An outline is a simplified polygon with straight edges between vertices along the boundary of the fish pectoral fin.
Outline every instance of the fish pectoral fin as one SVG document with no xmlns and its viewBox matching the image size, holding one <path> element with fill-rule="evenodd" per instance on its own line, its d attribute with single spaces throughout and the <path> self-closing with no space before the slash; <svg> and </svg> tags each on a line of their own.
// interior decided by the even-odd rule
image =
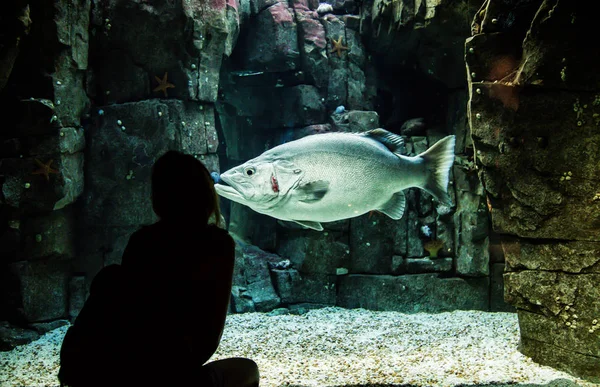
<svg viewBox="0 0 600 387">
<path fill-rule="evenodd" d="M 298 221 L 294 220 L 294 222 L 299 224 L 307 228 L 313 229 L 318 231 L 322 231 L 323 229 L 322 225 L 318 222 L 308 221 Z"/>
<path fill-rule="evenodd" d="M 406 201 L 405 194 L 401 191 L 395 193 L 390 200 L 383 205 L 383 207 L 378 209 L 378 210 L 391 218 L 395 220 L 401 219 L 404 213 L 405 209 Z"/>
<path fill-rule="evenodd" d="M 328 191 L 329 187 L 329 181 L 319 180 L 317 181 L 311 182 L 299 185 L 296 189 L 298 196 L 298 200 L 302 202 L 311 203 L 316 202 L 322 199 Z"/>
</svg>

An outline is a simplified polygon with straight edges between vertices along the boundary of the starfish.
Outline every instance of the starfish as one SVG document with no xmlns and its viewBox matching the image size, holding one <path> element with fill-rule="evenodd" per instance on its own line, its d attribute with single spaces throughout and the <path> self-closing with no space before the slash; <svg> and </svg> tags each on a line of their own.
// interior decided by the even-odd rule
<svg viewBox="0 0 600 387">
<path fill-rule="evenodd" d="M 331 43 L 332 41 L 333 49 L 329 52 L 332 53 L 337 52 L 339 58 L 340 57 L 342 56 L 342 50 L 348 50 L 348 47 L 342 45 L 342 39 L 341 35 L 337 41 L 335 39 L 331 38 Z"/>
<path fill-rule="evenodd" d="M 32 173 L 32 174 L 37 175 L 44 175 L 47 181 L 49 181 L 49 175 L 52 174 L 58 174 L 58 170 L 52 169 L 50 164 L 54 163 L 52 159 L 47 162 L 45 164 L 40 161 L 41 160 L 35 159 L 36 165 L 37 163 L 40 168 Z"/>
<path fill-rule="evenodd" d="M 161 79 L 157 76 L 155 76 L 156 81 L 158 82 L 158 86 L 152 90 L 155 92 L 160 91 L 164 92 L 165 97 L 168 97 L 167 90 L 169 88 L 175 88 L 175 85 L 172 84 L 167 81 L 168 73 L 169 72 L 165 72 L 165 73 L 162 79 Z"/>
</svg>

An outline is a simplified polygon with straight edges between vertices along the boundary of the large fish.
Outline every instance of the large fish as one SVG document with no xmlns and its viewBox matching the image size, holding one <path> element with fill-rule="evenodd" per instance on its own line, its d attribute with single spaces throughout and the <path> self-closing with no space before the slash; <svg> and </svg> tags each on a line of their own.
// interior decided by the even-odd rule
<svg viewBox="0 0 600 387">
<path fill-rule="evenodd" d="M 439 202 L 449 203 L 447 190 L 450 169 L 454 160 L 455 136 L 447 136 L 419 155 L 412 157 L 401 155 L 400 151 L 404 148 L 403 138 L 383 129 L 376 129 L 361 133 L 330 133 L 310 135 L 272 148 L 261 155 L 223 173 L 215 187 L 217 193 L 221 196 L 245 205 L 260 213 L 279 219 L 298 223 L 308 228 L 322 230 L 321 222 L 328 222 L 355 217 L 374 210 L 379 211 L 396 220 L 402 218 L 405 208 L 405 195 L 402 191 L 411 187 L 417 187 L 431 193 Z"/>
</svg>

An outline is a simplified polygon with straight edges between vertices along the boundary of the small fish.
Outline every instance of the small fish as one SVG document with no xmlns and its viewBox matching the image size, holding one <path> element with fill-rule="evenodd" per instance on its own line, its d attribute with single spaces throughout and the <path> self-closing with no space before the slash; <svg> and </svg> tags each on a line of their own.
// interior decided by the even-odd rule
<svg viewBox="0 0 600 387">
<path fill-rule="evenodd" d="M 245 205 L 260 213 L 282 220 L 295 222 L 307 228 L 323 230 L 321 222 L 330 222 L 354 217 L 377 210 L 397 221 L 404 213 L 406 200 L 403 190 L 413 187 L 418 187 L 430 193 L 441 203 L 450 203 L 447 191 L 450 170 L 454 160 L 455 136 L 447 136 L 419 155 L 410 158 L 399 153 L 404 147 L 404 138 L 383 129 L 375 129 L 362 133 L 327 133 L 310 135 L 275 147 L 248 161 L 221 174 L 219 183 L 215 184 L 216 192 L 221 196 Z"/>
<path fill-rule="evenodd" d="M 219 183 L 221 179 L 219 173 L 215 172 L 211 172 L 210 174 L 215 184 Z"/>
</svg>

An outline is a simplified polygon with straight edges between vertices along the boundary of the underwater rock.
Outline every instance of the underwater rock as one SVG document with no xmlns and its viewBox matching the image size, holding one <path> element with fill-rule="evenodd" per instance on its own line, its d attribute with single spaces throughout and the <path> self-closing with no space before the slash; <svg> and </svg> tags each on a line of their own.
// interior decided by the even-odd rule
<svg viewBox="0 0 600 387">
<path fill-rule="evenodd" d="M 52 257 L 55 259 L 70 259 L 75 257 L 75 247 L 72 241 L 75 237 L 76 229 L 75 220 L 73 217 L 72 207 L 61 211 L 53 211 L 49 213 L 37 215 L 31 215 L 22 219 L 20 226 L 22 237 L 21 255 L 30 259 L 38 259 L 48 257 Z"/>
<path fill-rule="evenodd" d="M 276 308 L 266 314 L 269 316 L 275 316 L 288 315 L 290 314 L 290 310 L 287 308 L 283 308 Z"/>
<path fill-rule="evenodd" d="M 347 104 L 348 84 L 348 72 L 344 69 L 338 68 L 334 68 L 330 70 L 327 88 L 326 108 L 330 111 L 341 104 Z"/>
<path fill-rule="evenodd" d="M 216 0 L 207 6 L 197 2 L 112 2 L 98 3 L 92 11 L 92 31 L 95 50 L 91 52 L 91 61 L 98 92 L 95 99 L 97 104 L 122 103 L 163 96 L 154 89 L 157 85 L 155 78 L 168 74 L 168 82 L 174 85 L 164 97 L 178 97 L 185 99 L 214 102 L 217 97 L 220 70 L 222 58 L 230 55 L 239 33 L 239 12 L 234 1 L 227 4 L 225 0 Z M 140 37 L 147 37 L 149 41 L 140 41 Z M 155 39 L 158 30 L 162 38 Z"/>
<path fill-rule="evenodd" d="M 154 158 L 168 149 L 175 149 L 180 145 L 185 152 L 195 155 L 212 170 L 218 170 L 217 158 L 209 156 L 217 151 L 218 141 L 214 119 L 214 110 L 196 102 L 172 100 L 146 100 L 139 102 L 122 104 L 103 107 L 104 115 L 95 118 L 96 124 L 89 127 L 88 134 L 93 141 L 89 144 L 86 175 L 90 177 L 87 186 L 87 193 L 92 192 L 82 213 L 88 220 L 87 224 L 93 225 L 98 222 L 126 226 L 153 222 L 155 218 L 150 204 L 149 179 Z"/>
<path fill-rule="evenodd" d="M 456 259 L 456 269 L 458 273 L 471 276 L 489 275 L 489 253 L 488 220 L 483 197 L 475 201 L 469 196 L 466 201 L 459 196 L 459 201 L 457 210 L 454 216 L 454 222 L 459 232 L 459 239 L 457 240 Z"/>
<path fill-rule="evenodd" d="M 600 353 L 600 342 L 597 338 L 600 330 L 600 308 L 597 301 L 600 295 L 597 285 L 600 280 L 599 265 L 596 265 L 596 272 L 576 275 L 570 273 L 526 270 L 528 271 L 512 272 L 505 275 L 507 301 L 519 308 L 521 338 L 527 345 L 520 348 L 526 355 L 555 364 L 572 372 L 599 380 L 598 367 L 600 360 L 596 354 Z M 564 356 L 558 353 L 568 353 L 575 357 L 564 363 Z M 549 347 L 560 348 L 560 350 L 549 351 Z M 547 341 L 550 332 L 552 341 Z"/>
<path fill-rule="evenodd" d="M 437 239 L 443 242 L 443 249 L 440 250 L 438 254 L 441 256 L 455 256 L 455 235 L 456 231 L 455 226 L 453 219 L 444 217 L 440 213 L 436 222 L 436 235 Z"/>
<path fill-rule="evenodd" d="M 296 230 L 287 228 L 278 230 L 278 240 L 277 253 L 282 257 L 289 259 L 292 264 L 292 267 L 304 273 L 325 274 L 335 274 L 337 268 L 348 265 L 350 257 L 347 235 L 338 232 L 328 231 L 321 233 L 316 233 L 304 230 Z"/>
<path fill-rule="evenodd" d="M 53 12 L 47 12 L 47 15 L 54 15 L 51 23 L 55 23 L 55 38 L 57 42 L 54 62 L 55 71 L 51 71 L 51 84 L 57 116 L 64 127 L 76 127 L 80 125 L 80 119 L 89 106 L 89 101 L 85 88 L 85 72 L 88 68 L 89 36 L 89 18 L 91 7 L 91 0 L 69 0 L 67 1 L 52 2 Z M 48 40 L 50 36 L 44 36 L 44 41 Z"/>
<path fill-rule="evenodd" d="M 600 63 L 600 56 L 579 37 L 597 33 L 591 14 L 585 5 L 575 2 L 546 1 L 518 7 L 499 1 L 486 1 L 473 22 L 474 37 L 468 38 L 465 45 L 470 98 L 468 106 L 469 120 L 480 177 L 484 184 L 493 229 L 502 234 L 502 245 L 506 257 L 505 300 L 516 307 L 519 315 L 521 338 L 520 351 L 534 360 L 594 381 L 600 381 L 600 348 L 594 321 L 598 322 L 599 274 L 598 251 L 600 210 L 596 203 L 599 197 L 596 182 L 599 178 L 596 153 L 600 139 L 597 129 L 600 101 L 597 91 L 597 73 L 587 71 Z"/>
<path fill-rule="evenodd" d="M 506 111 L 502 103 L 489 96 L 489 84 L 473 84 L 473 90 L 479 89 L 481 93 L 473 93 L 470 103 L 472 112 L 471 127 L 481 172 L 492 208 L 492 223 L 495 230 L 525 237 L 585 240 L 600 240 L 600 233 L 595 225 L 600 212 L 595 204 L 596 187 L 583 182 L 599 179 L 595 158 L 590 152 L 600 140 L 593 114 L 600 114 L 600 104 L 594 104 L 596 98 L 592 93 L 574 92 L 519 94 L 519 114 L 496 116 L 500 111 Z M 578 155 L 578 163 L 573 163 L 570 155 Z M 539 113 L 544 117 L 540 120 L 530 120 Z M 499 129 L 510 127 L 510 132 Z M 515 170 L 514 165 L 524 166 Z M 577 136 L 573 136 L 573 130 L 577 130 Z M 500 207 L 494 203 L 504 203 Z"/>
<path fill-rule="evenodd" d="M 307 313 L 311 310 L 317 309 L 321 309 L 332 305 L 313 303 L 301 303 L 297 304 L 289 305 L 289 310 L 290 314 L 297 315 L 303 315 Z"/>
<path fill-rule="evenodd" d="M 309 85 L 299 85 L 290 88 L 285 91 L 283 95 L 283 113 L 284 121 L 288 124 L 285 126 L 298 127 L 302 127 L 315 124 L 323 124 L 325 121 L 325 107 L 322 102 L 320 93 L 317 87 Z"/>
<path fill-rule="evenodd" d="M 240 313 L 251 311 L 259 311 L 263 312 L 271 310 L 279 305 L 280 299 L 274 288 L 270 273 L 270 266 L 279 263 L 283 259 L 279 256 L 262 250 L 256 246 L 248 243 L 235 234 L 232 234 L 236 242 L 235 259 L 232 296 L 234 300 L 234 304 L 233 308 L 235 312 Z"/>
<path fill-rule="evenodd" d="M 21 41 L 30 33 L 32 21 L 30 15 L 31 8 L 28 4 L 17 2 L 13 2 L 5 5 L 3 10 L 2 27 L 0 27 L 0 34 L 3 38 L 2 52 L 0 52 L 0 91 L 1 93 L 9 79 L 15 63 L 19 55 Z"/>
<path fill-rule="evenodd" d="M 472 142 L 468 122 L 467 113 L 465 107 L 469 101 L 467 89 L 461 89 L 459 90 L 454 90 L 449 93 L 446 104 L 447 104 L 447 109 L 446 113 L 447 121 L 453 123 L 454 133 L 456 137 L 456 145 L 455 147 L 457 155 L 465 155 L 467 148 Z"/>
<path fill-rule="evenodd" d="M 286 270 L 272 270 L 276 289 L 281 298 L 281 302 L 286 304 L 307 303 L 313 303 L 329 305 L 336 305 L 336 275 L 301 273 L 294 269 L 288 269 Z"/>
<path fill-rule="evenodd" d="M 9 351 L 20 345 L 24 345 L 40 338 L 42 336 L 37 331 L 13 325 L 6 321 L 0 321 L 0 351 Z"/>
<path fill-rule="evenodd" d="M 270 278 L 270 267 L 281 262 L 283 258 L 276 254 L 266 252 L 255 246 L 248 244 L 243 244 L 240 251 L 242 255 L 241 257 L 236 257 L 236 262 L 243 266 L 243 271 L 245 282 L 239 286 L 245 286 L 255 282 L 264 281 Z"/>
<path fill-rule="evenodd" d="M 380 127 L 379 116 L 377 112 L 373 111 L 349 110 L 345 110 L 344 112 L 338 115 L 332 115 L 334 127 L 338 130 L 346 132 L 361 132 L 375 129 Z"/>
<path fill-rule="evenodd" d="M 9 207 L 19 208 L 27 212 L 49 211 L 54 209 L 58 210 L 75 201 L 83 191 L 83 153 L 79 152 L 73 155 L 57 153 L 39 158 L 35 157 L 30 159 L 20 158 L 3 159 L 0 168 L 0 174 L 7 176 L 1 190 Z"/>
<path fill-rule="evenodd" d="M 61 327 L 66 326 L 70 324 L 68 320 L 61 319 L 55 320 L 47 322 L 34 323 L 27 325 L 41 334 L 45 334 Z"/>
<path fill-rule="evenodd" d="M 408 256 L 408 245 L 414 242 L 409 239 L 409 220 L 411 211 L 410 206 L 408 209 L 409 215 L 405 216 L 401 219 L 393 222 L 393 228 L 390 230 L 393 235 L 394 246 L 393 250 L 395 255 L 398 255 L 403 257 Z M 412 230 L 410 233 L 411 237 L 413 235 Z M 410 190 L 406 193 L 410 195 Z M 396 267 L 393 264 L 392 267 Z"/>
<path fill-rule="evenodd" d="M 246 160 L 252 158 L 273 147 L 297 138 L 310 131 L 304 128 L 309 127 L 320 132 L 320 128 L 327 129 L 325 117 L 326 113 L 319 90 L 315 86 L 309 85 L 299 85 L 287 87 L 273 88 L 263 87 L 239 87 L 235 85 L 231 85 L 224 97 L 217 105 L 217 109 L 222 127 L 227 128 L 223 132 L 225 142 L 227 146 L 227 155 L 230 160 Z M 253 132 L 253 136 L 247 136 L 248 132 Z M 245 141 L 239 141 L 244 135 Z"/>
<path fill-rule="evenodd" d="M 336 14 L 345 14 L 343 15 L 352 14 L 356 14 L 359 12 L 359 8 L 362 4 L 360 0 L 328 0 Z"/>
<path fill-rule="evenodd" d="M 458 278 L 441 278 L 436 274 L 422 274 L 397 276 L 385 275 L 369 275 L 355 274 L 342 277 L 338 282 L 338 306 L 349 308 L 363 308 L 373 310 L 380 310 L 397 311 L 405 313 L 436 313 L 455 310 L 489 310 L 489 278 L 481 278 L 466 279 Z"/>
<path fill-rule="evenodd" d="M 232 301 L 230 307 L 233 312 L 238 313 L 242 313 L 255 312 L 256 310 L 251 295 L 247 293 L 247 289 L 244 287 L 235 286 L 235 284 L 232 288 Z"/>
<path fill-rule="evenodd" d="M 373 108 L 373 102 L 366 93 L 367 81 L 366 76 L 361 67 L 356 64 L 351 62 L 348 67 L 347 102 L 348 105 L 354 109 L 366 110 Z"/>
<path fill-rule="evenodd" d="M 394 229 L 396 221 L 381 213 L 374 211 L 370 214 L 367 214 L 351 219 L 351 224 L 349 237 L 350 243 L 350 252 L 349 269 L 351 273 L 389 274 L 392 266 L 392 257 L 394 253 L 394 237 L 397 235 L 388 231 Z M 401 218 L 398 222 L 402 222 Z"/>
<path fill-rule="evenodd" d="M 279 1 L 265 9 L 260 11 L 246 33 L 238 43 L 246 49 L 245 55 L 241 58 L 243 67 L 246 70 L 277 72 L 296 70 L 299 66 L 300 53 L 299 52 L 297 26 L 293 11 L 284 1 Z"/>
<path fill-rule="evenodd" d="M 516 310 L 514 306 L 506 302 L 504 298 L 504 279 L 505 263 L 495 263 L 490 266 L 491 277 L 490 304 L 490 311 L 495 312 L 515 312 Z"/>
<path fill-rule="evenodd" d="M 322 88 L 326 86 L 329 75 L 328 59 L 326 49 L 327 43 L 326 41 L 325 30 L 319 19 L 319 15 L 310 9 L 306 1 L 294 1 L 293 4 L 299 30 L 304 38 L 299 43 L 299 47 L 303 55 L 301 55 L 302 63 L 302 69 L 306 74 L 308 80 L 313 82 L 318 88 Z"/>
<path fill-rule="evenodd" d="M 276 231 L 277 224 L 275 219 L 269 216 L 258 213 L 252 210 L 248 207 L 235 202 L 230 202 L 229 229 L 230 233 L 234 234 L 243 240 L 250 242 L 260 248 L 268 250 L 274 250 L 276 243 Z"/>
<path fill-rule="evenodd" d="M 272 310 L 279 306 L 281 300 L 274 289 L 270 278 L 247 284 L 247 293 L 251 296 L 256 312 L 267 312 Z"/>
<path fill-rule="evenodd" d="M 10 276 L 17 280 L 12 282 L 19 287 L 9 291 L 22 302 L 22 316 L 29 322 L 37 322 L 62 318 L 67 315 L 68 293 L 67 285 L 69 274 L 69 261 L 58 261 L 50 259 L 44 259 L 30 262 L 22 261 L 11 264 L 8 269 Z"/>
<path fill-rule="evenodd" d="M 251 17 L 257 15 L 262 11 L 278 3 L 279 0 L 249 0 L 251 13 Z"/>
<path fill-rule="evenodd" d="M 426 126 L 423 118 L 414 118 L 405 121 L 400 129 L 400 134 L 407 136 L 422 136 Z"/>
<path fill-rule="evenodd" d="M 600 383 L 599 361 L 597 356 L 590 355 L 591 351 L 584 353 L 580 352 L 581 348 L 580 344 L 586 341 L 590 344 L 599 340 L 588 339 L 591 335 L 588 326 L 584 327 L 573 325 L 575 330 L 580 330 L 585 333 L 573 333 L 571 329 L 551 318 L 526 311 L 519 311 L 519 323 L 521 335 L 519 351 L 537 362 L 551 365 L 559 369 L 581 377 L 595 383 Z M 549 332 L 554 337 L 561 335 L 562 337 L 555 342 L 548 343 Z M 573 347 L 573 341 L 577 341 L 577 346 Z M 597 346 L 592 349 L 598 352 Z"/>
<path fill-rule="evenodd" d="M 392 256 L 392 267 L 391 274 L 395 275 L 404 274 L 417 274 L 432 273 L 451 272 L 453 265 L 453 257 L 441 258 L 437 258 L 433 259 L 429 257 L 419 258 L 404 258 L 403 256 Z"/>
<path fill-rule="evenodd" d="M 120 264 L 121 262 L 123 253 L 129 241 L 130 236 L 139 229 L 139 225 L 119 226 L 107 227 L 102 224 L 92 225 L 85 222 L 78 231 L 77 236 L 77 259 L 73 261 L 74 271 L 85 273 L 86 279 L 86 286 L 91 283 L 96 274 L 105 266 L 112 264 Z M 79 297 L 75 293 L 73 297 Z"/>
<path fill-rule="evenodd" d="M 407 217 L 406 242 L 407 247 L 406 256 L 409 257 L 423 257 L 427 255 L 423 247 L 423 242 L 420 235 L 420 228 L 422 225 L 415 208 L 414 199 L 414 190 L 409 190 L 409 195 L 407 195 L 408 211 Z"/>
<path fill-rule="evenodd" d="M 457 208 L 453 216 L 458 235 L 456 251 L 456 271 L 461 274 L 471 276 L 489 275 L 489 228 L 488 211 L 483 193 L 483 187 L 476 174 L 465 171 L 458 167 L 454 167 Z"/>
<path fill-rule="evenodd" d="M 69 279 L 68 287 L 69 297 L 69 303 L 68 307 L 69 317 L 72 322 L 76 318 L 83 307 L 88 295 L 88 291 L 85 276 L 81 275 L 75 275 Z"/>
<path fill-rule="evenodd" d="M 411 274 L 416 274 L 438 272 L 448 272 L 452 270 L 453 258 L 448 258 L 432 259 L 427 257 L 425 258 L 407 258 L 405 261 L 406 269 L 406 273 Z"/>
<path fill-rule="evenodd" d="M 415 63 L 428 76 L 443 84 L 450 89 L 456 89 L 464 87 L 466 83 L 464 68 L 464 51 L 460 44 L 469 36 L 471 16 L 475 14 L 480 4 L 466 1 L 453 1 L 449 0 L 416 2 L 401 0 L 396 1 L 376 0 L 368 0 L 361 7 L 361 30 L 363 37 L 373 56 L 386 57 L 386 70 L 397 71 L 399 63 Z"/>
</svg>

